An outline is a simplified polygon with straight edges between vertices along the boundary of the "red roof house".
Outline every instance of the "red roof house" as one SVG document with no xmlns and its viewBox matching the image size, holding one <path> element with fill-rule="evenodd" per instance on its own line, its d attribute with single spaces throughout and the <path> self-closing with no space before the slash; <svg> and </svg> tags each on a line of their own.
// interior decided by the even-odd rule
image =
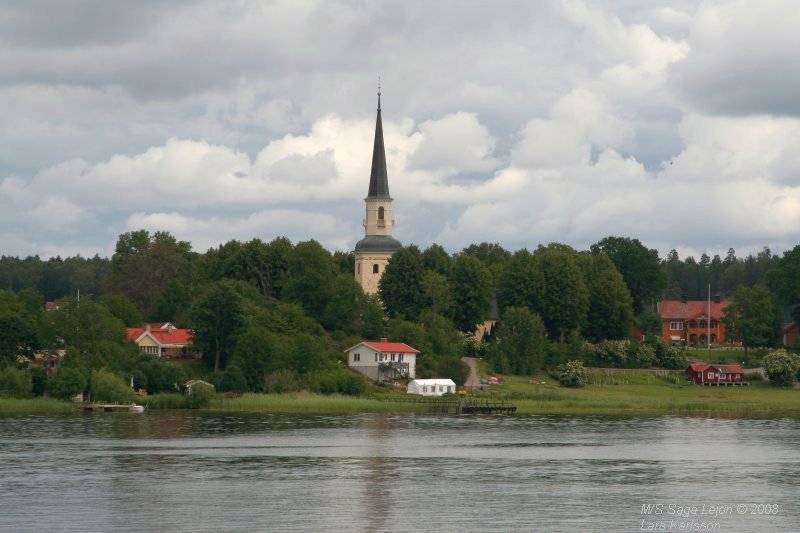
<svg viewBox="0 0 800 533">
<path fill-rule="evenodd" d="M 732 302 L 728 300 L 716 300 L 710 302 L 706 300 L 663 300 L 657 303 L 657 311 L 662 319 L 662 332 L 665 342 L 679 343 L 693 345 L 719 344 L 727 342 L 725 325 L 722 321 L 724 314 L 723 310 Z"/>
<path fill-rule="evenodd" d="M 136 343 L 142 352 L 165 357 L 182 357 L 193 355 L 191 348 L 193 340 L 193 333 L 190 329 L 178 328 L 167 322 L 167 323 L 146 324 L 142 327 L 136 328 L 127 328 L 126 335 L 128 339 Z"/>
<path fill-rule="evenodd" d="M 348 366 L 361 373 L 376 382 L 391 381 L 402 378 L 415 379 L 416 356 L 420 351 L 404 343 L 398 342 L 391 342 L 384 338 L 377 341 L 363 341 L 346 350 Z"/>
<path fill-rule="evenodd" d="M 744 383 L 744 370 L 739 363 L 729 364 L 709 364 L 701 362 L 697 362 L 690 365 L 686 370 L 688 380 L 698 384 L 707 385 L 723 386 L 738 385 Z"/>
</svg>

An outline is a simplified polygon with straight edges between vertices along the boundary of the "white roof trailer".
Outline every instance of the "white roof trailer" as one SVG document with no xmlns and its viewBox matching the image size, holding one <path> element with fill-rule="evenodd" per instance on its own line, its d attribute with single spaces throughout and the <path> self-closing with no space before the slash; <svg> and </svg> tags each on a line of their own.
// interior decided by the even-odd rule
<svg viewBox="0 0 800 533">
<path fill-rule="evenodd" d="M 453 380 L 449 379 L 415 379 L 410 381 L 407 388 L 407 394 L 416 394 L 424 396 L 441 396 L 447 393 L 456 394 L 456 386 Z"/>
</svg>

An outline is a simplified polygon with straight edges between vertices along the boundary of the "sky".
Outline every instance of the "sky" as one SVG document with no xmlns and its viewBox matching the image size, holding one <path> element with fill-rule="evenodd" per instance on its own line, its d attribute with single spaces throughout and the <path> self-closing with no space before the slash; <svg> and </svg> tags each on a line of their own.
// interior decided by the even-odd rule
<svg viewBox="0 0 800 533">
<path fill-rule="evenodd" d="M 724 253 L 732 246 L 740 256 L 768 247 L 777 254 L 800 244 L 800 14 L 795 1 L 480 1 L 350 0 L 201 1 L 141 0 L 136 2 L 11 0 L 0 4 L 0 256 L 110 256 L 120 233 L 141 229 L 168 231 L 200 252 L 230 240 L 315 239 L 331 250 L 350 250 L 362 236 L 375 123 L 377 79 L 382 84 L 382 111 L 396 239 L 423 248 L 437 242 L 453 253 L 472 243 L 497 242 L 511 251 L 559 241 L 583 249 L 609 235 L 637 238 L 663 255 L 675 248 L 681 256 Z"/>
</svg>

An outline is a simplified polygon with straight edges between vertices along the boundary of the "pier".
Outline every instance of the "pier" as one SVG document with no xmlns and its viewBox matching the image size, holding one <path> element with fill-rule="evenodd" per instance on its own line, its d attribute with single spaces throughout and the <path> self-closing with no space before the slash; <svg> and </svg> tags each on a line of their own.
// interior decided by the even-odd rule
<svg viewBox="0 0 800 533">
<path fill-rule="evenodd" d="M 135 404 L 120 404 L 116 403 L 112 404 L 94 403 L 84 403 L 81 407 L 82 411 L 87 412 L 141 412 L 144 408 Z"/>
</svg>

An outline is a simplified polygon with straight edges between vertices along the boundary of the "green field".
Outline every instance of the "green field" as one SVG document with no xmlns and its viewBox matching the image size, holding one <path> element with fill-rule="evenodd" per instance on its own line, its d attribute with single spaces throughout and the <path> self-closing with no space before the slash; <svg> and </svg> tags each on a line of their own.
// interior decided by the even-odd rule
<svg viewBox="0 0 800 533">
<path fill-rule="evenodd" d="M 66 401 L 47 398 L 17 399 L 0 398 L 0 413 L 44 413 L 73 412 L 77 410 L 76 404 Z"/>
</svg>

